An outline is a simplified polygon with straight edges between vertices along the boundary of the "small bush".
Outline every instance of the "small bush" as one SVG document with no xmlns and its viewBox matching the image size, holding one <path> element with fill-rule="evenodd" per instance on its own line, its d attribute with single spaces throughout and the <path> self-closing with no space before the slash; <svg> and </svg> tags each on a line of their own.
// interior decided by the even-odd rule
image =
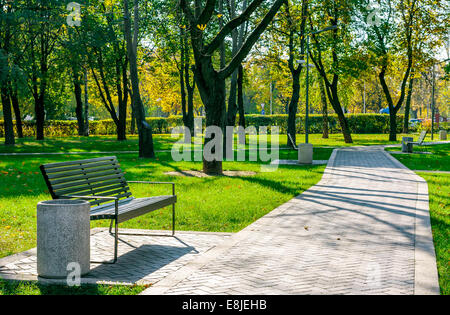
<svg viewBox="0 0 450 315">
<path fill-rule="evenodd" d="M 389 115 L 373 114 L 349 114 L 347 117 L 350 129 L 352 133 L 362 134 L 389 133 Z M 78 126 L 76 121 L 70 121 L 52 120 L 45 122 L 44 132 L 46 137 L 54 137 L 73 136 L 78 134 Z M 246 115 L 246 120 L 247 126 L 254 126 L 257 128 L 265 126 L 278 126 L 281 133 L 287 133 L 287 115 Z M 147 118 L 147 122 L 151 125 L 154 133 L 159 134 L 167 134 L 171 132 L 173 128 L 183 125 L 183 120 L 181 116 L 171 116 L 167 118 L 153 117 Z M 91 121 L 89 125 L 91 135 L 116 135 L 116 126 L 111 118 L 106 120 Z M 311 133 L 321 133 L 323 121 L 322 115 L 310 115 L 309 124 Z M 35 122 L 23 122 L 23 132 L 25 137 L 34 137 L 36 132 L 35 129 Z M 340 127 L 338 122 L 337 115 L 329 115 L 329 131 L 332 133 L 340 133 Z M 298 134 L 305 132 L 305 115 L 297 115 L 296 128 Z M 398 132 L 402 132 L 403 115 L 397 115 Z M 4 122 L 0 120 L 0 137 L 4 137 Z M 127 133 L 131 134 L 131 119 L 127 119 Z M 205 119 L 203 119 L 203 127 L 205 127 Z M 13 127 L 17 135 L 16 126 Z M 448 123 L 444 128 L 448 128 Z"/>
</svg>

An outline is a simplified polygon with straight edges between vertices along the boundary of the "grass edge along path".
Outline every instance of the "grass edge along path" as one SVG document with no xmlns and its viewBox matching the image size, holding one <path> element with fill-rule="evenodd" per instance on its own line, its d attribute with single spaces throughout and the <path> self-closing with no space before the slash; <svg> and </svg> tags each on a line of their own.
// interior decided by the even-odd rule
<svg viewBox="0 0 450 315">
<path fill-rule="evenodd" d="M 425 155 L 421 154 L 392 155 L 409 169 L 416 170 L 428 171 L 424 172 L 416 171 L 417 174 L 427 181 L 429 192 L 430 217 L 438 271 L 441 295 L 450 295 L 450 198 L 450 174 L 436 173 L 431 173 L 434 171 L 450 171 L 450 144 L 441 144 L 443 145 L 423 146 L 414 147 L 414 150 L 420 152 L 428 152 L 433 153 Z M 395 151 L 395 149 L 387 148 L 386 151 Z"/>
</svg>

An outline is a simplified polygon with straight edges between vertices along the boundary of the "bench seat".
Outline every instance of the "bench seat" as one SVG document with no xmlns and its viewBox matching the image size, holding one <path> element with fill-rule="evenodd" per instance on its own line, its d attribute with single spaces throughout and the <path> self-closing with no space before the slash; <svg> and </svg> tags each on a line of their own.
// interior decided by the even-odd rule
<svg viewBox="0 0 450 315">
<path fill-rule="evenodd" d="M 148 213 L 174 204 L 177 202 L 177 196 L 160 196 L 144 198 L 130 198 L 119 202 L 118 215 L 118 223 L 121 223 Z M 91 208 L 90 214 L 91 220 L 111 219 L 115 219 L 115 204 L 113 203 L 103 204 L 103 205 Z"/>
</svg>

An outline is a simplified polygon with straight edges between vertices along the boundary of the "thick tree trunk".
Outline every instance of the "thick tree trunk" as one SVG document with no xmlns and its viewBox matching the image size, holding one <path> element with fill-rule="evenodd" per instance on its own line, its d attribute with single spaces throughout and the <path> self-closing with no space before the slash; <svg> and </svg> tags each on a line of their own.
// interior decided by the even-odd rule
<svg viewBox="0 0 450 315">
<path fill-rule="evenodd" d="M 237 83 L 238 89 L 238 100 L 239 120 L 239 126 L 243 127 L 245 130 L 246 126 L 245 114 L 244 105 L 244 97 L 243 88 L 244 74 L 244 70 L 242 64 L 239 66 L 238 73 L 238 79 Z"/>
<path fill-rule="evenodd" d="M 206 128 L 214 126 L 219 127 L 223 132 L 225 124 L 226 104 L 226 92 L 225 79 L 219 76 L 214 69 L 210 59 L 204 59 L 202 63 L 198 63 L 196 69 L 196 75 L 198 88 L 204 104 L 206 113 Z M 222 162 L 222 155 L 217 154 L 216 158 L 210 160 L 206 159 L 204 153 L 203 160 L 203 173 L 210 175 L 223 175 Z M 215 151 L 223 149 L 223 135 L 215 135 L 211 138 L 205 138 L 204 143 L 205 147 L 210 141 L 216 141 L 217 144 L 212 153 L 219 153 Z"/>
<path fill-rule="evenodd" d="M 228 100 L 227 121 L 227 126 L 235 126 L 238 109 L 236 100 L 237 94 L 237 80 L 238 70 L 236 70 L 233 74 L 231 78 L 229 96 Z"/>
<path fill-rule="evenodd" d="M 300 96 L 300 77 L 301 71 L 293 71 L 292 74 L 293 83 L 292 84 L 292 94 L 291 99 L 289 104 L 288 123 L 287 134 L 288 132 L 287 140 L 287 145 L 295 149 L 296 145 L 296 118 L 298 107 L 299 100 Z M 289 136 L 291 136 L 292 142 Z"/>
<path fill-rule="evenodd" d="M 85 126 L 83 114 L 83 113 L 82 90 L 80 81 L 78 79 L 78 75 L 75 75 L 73 85 L 74 83 L 74 91 L 76 103 L 76 107 L 75 109 L 78 126 L 78 135 L 82 137 L 85 133 L 85 129 L 84 131 Z"/>
<path fill-rule="evenodd" d="M 187 92 L 187 107 L 188 107 L 185 125 L 188 127 L 192 135 L 194 132 L 194 92 L 195 88 L 188 88 Z"/>
<path fill-rule="evenodd" d="M 45 139 L 44 138 L 44 134 L 45 114 L 45 108 L 44 103 L 45 105 L 45 99 L 43 95 L 41 95 L 36 98 L 35 99 L 35 104 L 36 134 L 36 140 L 40 141 Z"/>
<path fill-rule="evenodd" d="M 391 109 L 390 110 L 390 128 L 389 141 L 397 141 L 397 116 L 395 110 Z"/>
<path fill-rule="evenodd" d="M 323 80 L 319 77 L 319 84 L 321 96 L 322 108 L 322 118 L 323 131 L 322 138 L 324 139 L 328 139 L 329 137 L 329 129 L 328 124 L 329 126 L 328 115 L 328 107 L 326 94 Z"/>
<path fill-rule="evenodd" d="M 5 137 L 5 145 L 14 145 L 15 141 L 13 125 L 11 106 L 11 103 L 8 88 L 4 86 L 4 87 L 1 88 L 1 97 L 3 108 L 4 127 Z"/>
<path fill-rule="evenodd" d="M 137 64 L 137 45 L 139 18 L 138 0 L 134 0 L 134 35 L 132 38 L 131 29 L 131 22 L 128 8 L 129 4 L 128 0 L 124 0 L 124 27 L 130 70 L 130 76 L 132 87 L 132 91 L 133 99 L 132 103 L 134 107 L 139 135 L 139 157 L 144 158 L 155 158 L 151 126 L 146 123 L 145 118 L 145 113 L 140 94 L 139 85 L 139 78 Z"/>
<path fill-rule="evenodd" d="M 20 139 L 24 137 L 23 134 L 23 127 L 18 97 L 17 90 L 12 88 L 10 90 L 11 94 L 12 95 L 10 95 L 15 117 L 16 123 L 17 134 Z"/>
<path fill-rule="evenodd" d="M 90 132 L 89 129 L 89 105 L 88 86 L 88 72 L 87 67 L 86 67 L 84 75 L 84 120 L 85 118 L 84 125 L 84 136 L 88 137 Z"/>
<path fill-rule="evenodd" d="M 403 129 L 403 133 L 407 134 L 408 132 L 409 134 L 409 123 L 411 107 L 411 103 L 413 90 L 414 79 L 414 75 L 412 73 L 409 83 L 408 93 L 405 106 L 405 111 Z"/>
<path fill-rule="evenodd" d="M 338 117 L 342 133 L 343 133 L 345 143 L 349 144 L 353 142 L 350 129 L 349 127 L 347 118 L 346 118 L 339 100 L 337 88 L 337 80 L 335 80 L 335 84 L 332 84 L 330 88 L 331 96 L 332 97 L 329 97 L 330 102 Z"/>
</svg>

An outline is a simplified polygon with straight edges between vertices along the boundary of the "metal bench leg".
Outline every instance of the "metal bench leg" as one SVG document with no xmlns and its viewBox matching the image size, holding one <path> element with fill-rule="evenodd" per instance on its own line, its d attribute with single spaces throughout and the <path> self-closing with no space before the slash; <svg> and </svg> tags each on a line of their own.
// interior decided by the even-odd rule
<svg viewBox="0 0 450 315">
<path fill-rule="evenodd" d="M 118 219 L 116 216 L 115 221 L 115 236 L 114 253 L 114 259 L 113 263 L 115 263 L 117 261 L 118 251 Z"/>
<path fill-rule="evenodd" d="M 109 233 L 112 234 L 112 229 L 114 221 L 114 220 L 115 219 L 111 220 L 109 229 Z"/>
<path fill-rule="evenodd" d="M 111 221 L 109 231 L 109 232 L 112 236 L 112 229 L 113 223 L 115 223 L 114 242 L 114 259 L 111 261 L 102 261 L 104 262 L 91 261 L 91 263 L 108 264 L 114 264 L 117 262 L 118 252 L 118 222 L 117 218 L 112 220 Z"/>
<path fill-rule="evenodd" d="M 173 208 L 172 211 L 172 236 L 176 235 L 175 234 L 175 204 L 173 204 L 172 207 Z"/>
</svg>

